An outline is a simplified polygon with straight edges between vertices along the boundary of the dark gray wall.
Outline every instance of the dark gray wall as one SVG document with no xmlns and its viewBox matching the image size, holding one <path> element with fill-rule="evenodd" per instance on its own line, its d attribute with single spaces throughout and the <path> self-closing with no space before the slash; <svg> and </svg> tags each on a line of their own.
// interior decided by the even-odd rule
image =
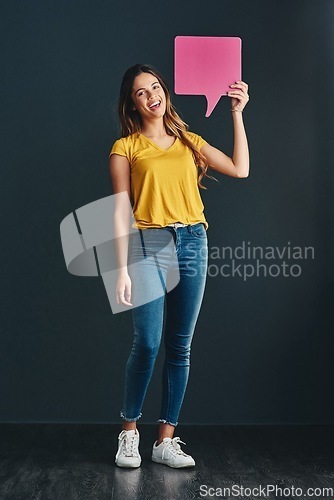
<svg viewBox="0 0 334 500">
<path fill-rule="evenodd" d="M 173 42 L 176 35 L 239 36 L 243 42 L 243 78 L 249 85 L 250 101 L 243 113 L 251 155 L 251 177 L 239 180 L 217 174 L 220 183 L 206 182 L 208 190 L 202 194 L 208 220 L 210 252 L 215 247 L 248 245 L 266 247 L 313 247 L 315 258 L 263 260 L 265 266 L 300 265 L 300 277 L 279 276 L 250 278 L 214 276 L 215 266 L 233 262 L 210 257 L 211 272 L 193 343 L 191 375 L 180 419 L 181 423 L 333 423 L 334 411 L 331 395 L 333 383 L 333 148 L 333 2 L 257 0 L 151 3 L 104 1 L 19 1 L 1 2 L 2 73 L 1 196 L 2 232 L 0 420 L 4 422 L 117 422 L 122 399 L 124 368 L 131 344 L 131 313 L 112 314 L 101 278 L 80 278 L 67 273 L 59 233 L 60 221 L 73 210 L 112 193 L 107 154 L 118 133 L 115 110 L 121 78 L 126 68 L 138 62 L 152 63 L 165 74 L 173 91 Z M 205 117 L 206 103 L 205 96 L 174 96 L 173 101 L 190 128 L 227 154 L 232 155 L 233 131 L 229 98 L 223 97 L 209 119 Z M 145 403 L 142 422 L 153 422 L 158 418 L 162 349 Z M 255 264 L 252 260 L 236 259 L 236 265 Z"/>
</svg>

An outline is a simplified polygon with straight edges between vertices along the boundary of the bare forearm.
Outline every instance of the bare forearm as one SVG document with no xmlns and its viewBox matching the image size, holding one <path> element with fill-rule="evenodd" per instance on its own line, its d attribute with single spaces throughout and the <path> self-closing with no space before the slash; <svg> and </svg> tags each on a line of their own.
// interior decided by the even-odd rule
<svg viewBox="0 0 334 500">
<path fill-rule="evenodd" d="M 232 159 L 237 171 L 238 177 L 247 177 L 249 174 L 249 154 L 248 143 L 245 129 L 243 121 L 243 117 L 241 112 L 232 112 L 232 115 L 234 127 L 234 147 Z"/>
<path fill-rule="evenodd" d="M 129 235 L 130 225 L 129 218 L 123 214 L 119 215 L 116 211 L 114 217 L 114 240 L 118 272 L 119 273 L 127 272 L 128 251 L 129 241 Z"/>
</svg>

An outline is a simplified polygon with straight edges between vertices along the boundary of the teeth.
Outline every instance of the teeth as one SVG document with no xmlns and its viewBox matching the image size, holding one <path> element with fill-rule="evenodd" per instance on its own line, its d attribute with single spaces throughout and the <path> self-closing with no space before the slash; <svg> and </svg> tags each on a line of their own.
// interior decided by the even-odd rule
<svg viewBox="0 0 334 500">
<path fill-rule="evenodd" d="M 158 104 L 160 104 L 160 102 L 158 101 L 149 106 L 150 108 Z"/>
</svg>

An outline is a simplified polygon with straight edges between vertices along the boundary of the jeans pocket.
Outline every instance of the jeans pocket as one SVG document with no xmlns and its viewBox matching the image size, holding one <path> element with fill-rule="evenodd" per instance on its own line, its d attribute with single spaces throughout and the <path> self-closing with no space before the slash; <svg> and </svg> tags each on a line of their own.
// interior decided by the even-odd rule
<svg viewBox="0 0 334 500">
<path fill-rule="evenodd" d="M 205 223 L 199 223 L 190 226 L 191 234 L 199 238 L 206 238 L 207 236 L 206 230 L 204 224 Z"/>
<path fill-rule="evenodd" d="M 167 230 L 163 228 L 148 228 L 150 229 L 141 230 L 139 235 L 137 235 L 135 248 L 137 253 L 137 255 L 142 252 L 146 256 L 153 256 L 157 254 L 164 254 L 169 255 L 172 251 L 174 246 L 173 241 L 173 236 L 172 232 Z"/>
</svg>

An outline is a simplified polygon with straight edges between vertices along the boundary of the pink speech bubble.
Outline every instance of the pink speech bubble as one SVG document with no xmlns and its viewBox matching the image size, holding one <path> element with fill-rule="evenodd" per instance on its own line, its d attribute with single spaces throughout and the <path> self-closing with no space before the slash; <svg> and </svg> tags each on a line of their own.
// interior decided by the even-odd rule
<svg viewBox="0 0 334 500">
<path fill-rule="evenodd" d="M 189 95 L 205 95 L 207 99 L 207 110 L 205 116 L 209 117 L 222 95 L 226 95 L 230 89 L 230 85 L 241 79 L 241 39 L 238 37 L 211 37 L 189 36 L 176 36 L 175 41 L 175 93 Z"/>
</svg>

